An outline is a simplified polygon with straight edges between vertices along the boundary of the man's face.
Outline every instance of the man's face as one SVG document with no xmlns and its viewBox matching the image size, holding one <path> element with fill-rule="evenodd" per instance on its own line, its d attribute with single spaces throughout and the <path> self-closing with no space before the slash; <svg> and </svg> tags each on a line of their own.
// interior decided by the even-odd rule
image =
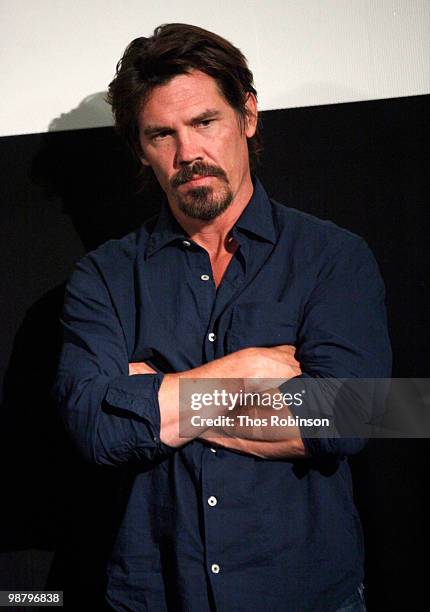
<svg viewBox="0 0 430 612">
<path fill-rule="evenodd" d="M 237 114 L 220 93 L 216 81 L 211 77 L 199 71 L 192 71 L 191 73 L 177 76 L 166 84 L 154 88 L 138 117 L 140 140 L 143 152 L 142 162 L 152 168 L 169 201 L 173 211 L 178 210 L 190 217 L 202 220 L 213 219 L 229 207 L 250 179 L 247 141 L 256 131 L 256 101 L 251 94 L 247 103 L 252 118 L 246 120 L 242 130 Z"/>
</svg>

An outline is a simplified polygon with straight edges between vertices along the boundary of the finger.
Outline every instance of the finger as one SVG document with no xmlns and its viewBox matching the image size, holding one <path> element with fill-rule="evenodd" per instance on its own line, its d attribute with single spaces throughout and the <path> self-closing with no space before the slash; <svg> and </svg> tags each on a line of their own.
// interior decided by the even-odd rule
<svg viewBox="0 0 430 612">
<path fill-rule="evenodd" d="M 294 355 L 296 351 L 296 347 L 292 345 L 288 345 L 286 344 L 284 345 L 278 345 L 273 347 L 273 348 L 281 351 L 288 354 Z"/>
<path fill-rule="evenodd" d="M 129 375 L 144 374 L 149 374 L 156 373 L 156 371 L 150 366 L 144 362 L 135 362 L 133 363 L 129 363 Z"/>
</svg>

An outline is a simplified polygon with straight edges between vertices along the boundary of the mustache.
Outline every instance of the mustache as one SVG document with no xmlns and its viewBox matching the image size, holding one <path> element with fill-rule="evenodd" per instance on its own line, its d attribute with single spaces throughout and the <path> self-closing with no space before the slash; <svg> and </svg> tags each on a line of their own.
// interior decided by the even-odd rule
<svg viewBox="0 0 430 612">
<path fill-rule="evenodd" d="M 222 179 L 226 182 L 228 182 L 227 176 L 224 170 L 217 166 L 205 164 L 201 162 L 196 162 L 191 166 L 185 166 L 179 170 L 175 176 L 171 180 L 171 186 L 175 188 L 198 176 L 213 176 Z"/>
</svg>

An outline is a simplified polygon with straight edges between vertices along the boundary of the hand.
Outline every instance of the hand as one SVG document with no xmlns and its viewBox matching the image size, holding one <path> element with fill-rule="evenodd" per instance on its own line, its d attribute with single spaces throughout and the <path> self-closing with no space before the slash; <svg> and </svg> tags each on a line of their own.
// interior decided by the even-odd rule
<svg viewBox="0 0 430 612">
<path fill-rule="evenodd" d="M 270 348 L 262 347 L 255 347 L 243 349 L 219 359 L 204 366 L 210 368 L 211 372 L 207 374 L 208 378 L 215 375 L 220 378 L 269 379 L 276 379 L 280 381 L 279 384 L 302 373 L 299 362 L 294 358 L 296 347 L 289 345 L 279 345 Z M 202 378 L 206 375 L 202 374 Z"/>
<path fill-rule="evenodd" d="M 300 363 L 294 358 L 296 347 L 289 345 L 281 345 L 268 348 L 263 347 L 259 348 L 255 347 L 241 350 L 215 361 L 222 367 L 217 367 L 217 376 L 224 376 L 227 378 L 250 378 L 279 379 L 283 382 L 288 379 L 301 374 Z M 144 362 L 134 362 L 129 364 L 129 375 L 142 374 L 151 374 L 156 372 L 153 368 Z M 208 373 L 207 377 L 213 376 L 215 372 Z M 215 362 L 210 362 L 210 366 L 215 366 Z M 200 375 L 205 378 L 205 373 Z"/>
<path fill-rule="evenodd" d="M 256 354 L 256 362 L 254 363 L 255 377 L 276 378 L 289 378 L 301 374 L 300 364 L 295 358 L 296 347 L 289 345 L 280 345 L 268 348 L 252 348 L 251 351 Z"/>
<path fill-rule="evenodd" d="M 177 373 L 169 373 L 165 375 L 158 394 L 160 409 L 160 438 L 165 444 L 175 447 L 181 446 L 201 433 L 198 428 L 193 428 L 193 434 L 189 438 L 179 435 L 180 430 L 189 427 L 191 409 L 180 409 L 179 400 L 179 380 L 194 379 L 213 379 L 217 379 L 222 387 L 228 384 L 239 384 L 238 390 L 243 387 L 240 381 L 244 379 L 261 379 L 253 382 L 259 383 L 259 391 L 269 378 L 269 386 L 273 385 L 273 379 L 279 379 L 283 382 L 300 374 L 301 370 L 298 362 L 294 358 L 295 346 L 281 345 L 269 348 L 261 348 L 255 347 L 244 349 L 189 370 Z M 144 362 L 130 364 L 130 374 L 154 373 L 153 369 Z"/>
<path fill-rule="evenodd" d="M 295 358 L 295 347 L 288 345 L 280 345 L 268 348 L 259 348 L 245 349 L 252 352 L 245 356 L 252 359 L 251 371 L 244 381 L 245 392 L 258 392 L 270 388 L 277 388 L 287 380 L 301 374 L 302 373 L 299 362 Z"/>
<path fill-rule="evenodd" d="M 129 363 L 129 375 L 144 374 L 152 374 L 156 373 L 156 370 L 155 370 L 150 366 L 144 362 L 132 362 L 134 363 Z"/>
</svg>

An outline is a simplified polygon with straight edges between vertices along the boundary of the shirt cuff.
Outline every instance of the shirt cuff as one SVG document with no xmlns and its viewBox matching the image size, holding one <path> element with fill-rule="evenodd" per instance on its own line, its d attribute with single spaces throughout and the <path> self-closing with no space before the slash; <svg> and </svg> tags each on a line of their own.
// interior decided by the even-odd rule
<svg viewBox="0 0 430 612">
<path fill-rule="evenodd" d="M 365 445 L 368 439 L 341 435 L 336 426 L 336 417 L 335 410 L 337 393 L 342 384 L 341 380 L 333 379 L 315 378 L 306 373 L 302 373 L 280 385 L 280 392 L 301 396 L 303 401 L 300 405 L 292 403 L 288 406 L 292 416 L 303 420 L 298 425 L 303 443 L 310 456 L 315 458 L 330 455 L 342 456 L 358 453 Z M 329 426 L 315 425 L 315 418 L 319 422 L 325 418 L 328 420 Z M 312 424 L 308 424 L 311 419 Z"/>
<path fill-rule="evenodd" d="M 164 374 L 160 373 L 154 374 L 140 374 L 125 376 L 120 376 L 110 383 L 105 398 L 105 400 L 111 407 L 133 413 L 140 418 L 145 420 L 150 428 L 155 442 L 159 442 L 160 430 L 160 410 L 158 396 L 159 389 L 164 378 Z"/>
</svg>

